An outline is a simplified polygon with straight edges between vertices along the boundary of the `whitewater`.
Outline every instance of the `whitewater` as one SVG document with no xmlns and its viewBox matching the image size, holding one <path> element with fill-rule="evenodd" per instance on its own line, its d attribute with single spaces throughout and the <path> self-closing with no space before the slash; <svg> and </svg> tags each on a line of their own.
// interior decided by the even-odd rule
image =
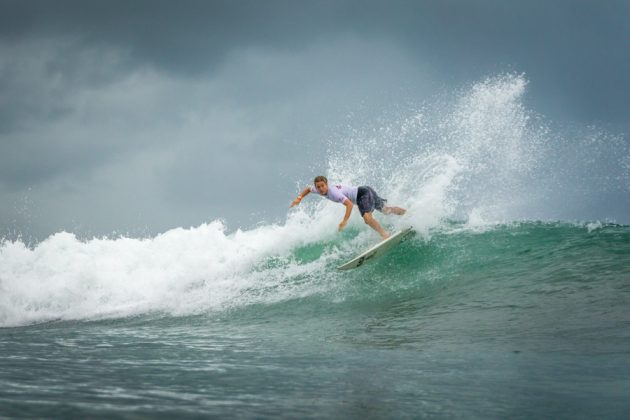
<svg viewBox="0 0 630 420">
<path fill-rule="evenodd" d="M 570 139 L 552 130 L 543 118 L 524 106 L 528 82 L 523 75 L 508 74 L 488 78 L 444 97 L 368 123 L 353 121 L 330 136 L 325 174 L 333 182 L 372 185 L 386 199 L 409 210 L 404 217 L 377 216 L 390 231 L 413 224 L 416 235 L 383 257 L 354 271 L 340 272 L 334 268 L 379 239 L 354 213 L 344 233 L 335 230 L 342 215 L 339 206 L 311 196 L 280 223 L 261 224 L 251 229 L 232 228 L 220 219 L 143 238 L 123 237 L 79 238 L 71 232 L 59 232 L 36 244 L 5 238 L 0 247 L 0 415 L 108 417 L 161 416 L 299 417 L 618 418 L 629 411 L 630 362 L 630 226 L 610 220 L 579 220 L 567 218 L 576 202 L 588 202 L 601 193 L 627 195 L 630 178 L 630 151 L 623 139 L 589 127 Z M 287 207 L 296 192 L 316 174 L 308 173 L 295 191 L 287 191 Z M 605 161 L 608 173 L 596 171 Z"/>
</svg>

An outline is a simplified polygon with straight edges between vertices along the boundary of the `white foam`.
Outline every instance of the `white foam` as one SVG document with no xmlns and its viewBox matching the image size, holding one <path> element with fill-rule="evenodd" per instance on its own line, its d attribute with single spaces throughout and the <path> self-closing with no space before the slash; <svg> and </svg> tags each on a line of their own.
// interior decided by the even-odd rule
<svg viewBox="0 0 630 420">
<path fill-rule="evenodd" d="M 55 234 L 31 249 L 20 241 L 4 241 L 0 247 L 0 326 L 10 326 L 57 319 L 80 319 L 131 315 L 157 311 L 178 314 L 193 313 L 266 300 L 276 300 L 318 292 L 317 283 L 293 285 L 281 283 L 284 277 L 324 270 L 327 258 L 302 266 L 288 260 L 276 273 L 271 269 L 262 274 L 254 268 L 270 257 L 288 258 L 292 250 L 298 246 L 319 241 L 329 241 L 336 236 L 336 213 L 319 202 L 314 211 L 300 210 L 291 213 L 284 225 L 271 224 L 226 235 L 224 223 L 216 221 L 187 229 L 179 228 L 170 230 L 153 238 L 141 239 L 126 238 L 79 240 L 71 233 L 63 232 Z M 267 295 L 262 291 L 275 286 L 274 295 Z"/>
</svg>

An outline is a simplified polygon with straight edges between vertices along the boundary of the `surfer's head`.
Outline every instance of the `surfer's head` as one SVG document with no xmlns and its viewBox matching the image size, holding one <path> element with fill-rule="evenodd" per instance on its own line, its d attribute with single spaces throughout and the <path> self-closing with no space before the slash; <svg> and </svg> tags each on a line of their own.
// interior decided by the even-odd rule
<svg viewBox="0 0 630 420">
<path fill-rule="evenodd" d="M 315 177 L 314 182 L 315 187 L 317 190 L 321 195 L 325 195 L 328 191 L 327 180 L 327 178 L 323 176 L 319 176 Z"/>
</svg>

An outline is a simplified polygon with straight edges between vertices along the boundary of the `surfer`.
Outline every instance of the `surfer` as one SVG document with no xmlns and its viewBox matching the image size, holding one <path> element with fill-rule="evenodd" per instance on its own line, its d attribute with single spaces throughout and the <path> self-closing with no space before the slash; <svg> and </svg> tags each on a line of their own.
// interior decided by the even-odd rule
<svg viewBox="0 0 630 420">
<path fill-rule="evenodd" d="M 387 239 L 390 235 L 381 226 L 372 214 L 375 209 L 385 214 L 391 214 L 402 215 L 407 211 L 403 208 L 386 206 L 385 203 L 388 200 L 381 198 L 370 186 L 363 186 L 355 187 L 347 185 L 335 185 L 329 188 L 327 178 L 323 176 L 317 176 L 314 180 L 314 186 L 306 187 L 297 197 L 292 203 L 290 207 L 298 205 L 305 196 L 312 192 L 317 193 L 332 201 L 343 204 L 346 208 L 345 214 L 343 219 L 339 226 L 339 231 L 344 229 L 353 209 L 353 205 L 356 204 L 365 223 L 378 232 L 383 239 Z"/>
</svg>

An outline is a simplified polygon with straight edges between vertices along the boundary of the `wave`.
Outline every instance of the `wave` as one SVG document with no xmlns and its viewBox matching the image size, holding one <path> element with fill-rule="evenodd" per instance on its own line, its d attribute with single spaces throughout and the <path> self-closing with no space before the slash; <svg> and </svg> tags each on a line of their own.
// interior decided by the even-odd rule
<svg viewBox="0 0 630 420">
<path fill-rule="evenodd" d="M 353 301 L 380 300 L 403 293 L 407 296 L 426 296 L 434 288 L 452 288 L 451 294 L 479 283 L 499 281 L 512 286 L 534 276 L 545 281 L 555 281 L 556 271 L 569 266 L 561 273 L 577 281 L 604 281 L 607 276 L 620 277 L 630 273 L 627 262 L 630 251 L 630 228 L 612 224 L 518 223 L 488 227 L 481 229 L 451 222 L 425 235 L 419 234 L 373 263 L 352 272 L 337 272 L 335 266 L 375 241 L 375 235 L 357 223 L 341 236 L 329 231 L 331 226 L 305 217 L 306 213 L 297 213 L 285 226 L 274 225 L 227 234 L 219 221 L 188 229 L 175 229 L 150 239 L 115 238 L 80 241 L 70 233 L 59 233 L 30 249 L 19 241 L 5 241 L 0 248 L 0 326 L 15 326 L 55 320 L 74 320 L 116 318 L 155 313 L 177 316 L 225 311 L 256 305 L 272 305 L 298 299 L 319 299 L 331 304 Z"/>
<path fill-rule="evenodd" d="M 60 232 L 31 247 L 22 241 L 5 239 L 0 246 L 0 326 L 14 326 L 54 320 L 114 318 L 153 313 L 176 315 L 197 314 L 318 297 L 327 303 L 372 297 L 378 300 L 391 293 L 424 293 L 434 284 L 453 284 L 490 276 L 517 278 L 532 268 L 513 263 L 535 258 L 535 262 L 547 261 L 544 252 L 557 257 L 563 253 L 549 247 L 555 237 L 575 236 L 585 249 L 597 246 L 597 238 L 618 228 L 627 241 L 627 228 L 604 223 L 580 225 L 517 223 L 511 221 L 551 218 L 576 202 L 570 178 L 582 183 L 575 171 L 590 174 L 588 186 L 599 193 L 604 186 L 613 194 L 625 191 L 630 175 L 628 146 L 602 133 L 585 138 L 569 160 L 565 142 L 550 133 L 541 118 L 522 105 L 527 82 L 522 75 L 501 75 L 472 85 L 446 104 L 439 101 L 386 121 L 360 122 L 330 138 L 327 175 L 331 181 L 373 185 L 392 204 L 407 208 L 406 216 L 383 219 L 391 231 L 412 224 L 418 235 L 374 264 L 345 275 L 333 270 L 336 265 L 378 239 L 355 215 L 341 236 L 335 230 L 342 214 L 337 206 L 312 196 L 287 216 L 286 222 L 230 232 L 220 219 L 187 229 L 177 228 L 151 238 L 106 237 L 81 240 L 71 233 Z M 618 176 L 613 180 L 585 165 L 598 166 L 603 161 Z M 590 270 L 578 261 L 574 262 L 588 274 Z M 550 259 L 550 268 L 562 260 Z M 535 238 L 526 250 L 522 245 Z M 624 257 L 628 248 L 620 245 Z M 585 201 L 583 188 L 579 200 Z"/>
</svg>

